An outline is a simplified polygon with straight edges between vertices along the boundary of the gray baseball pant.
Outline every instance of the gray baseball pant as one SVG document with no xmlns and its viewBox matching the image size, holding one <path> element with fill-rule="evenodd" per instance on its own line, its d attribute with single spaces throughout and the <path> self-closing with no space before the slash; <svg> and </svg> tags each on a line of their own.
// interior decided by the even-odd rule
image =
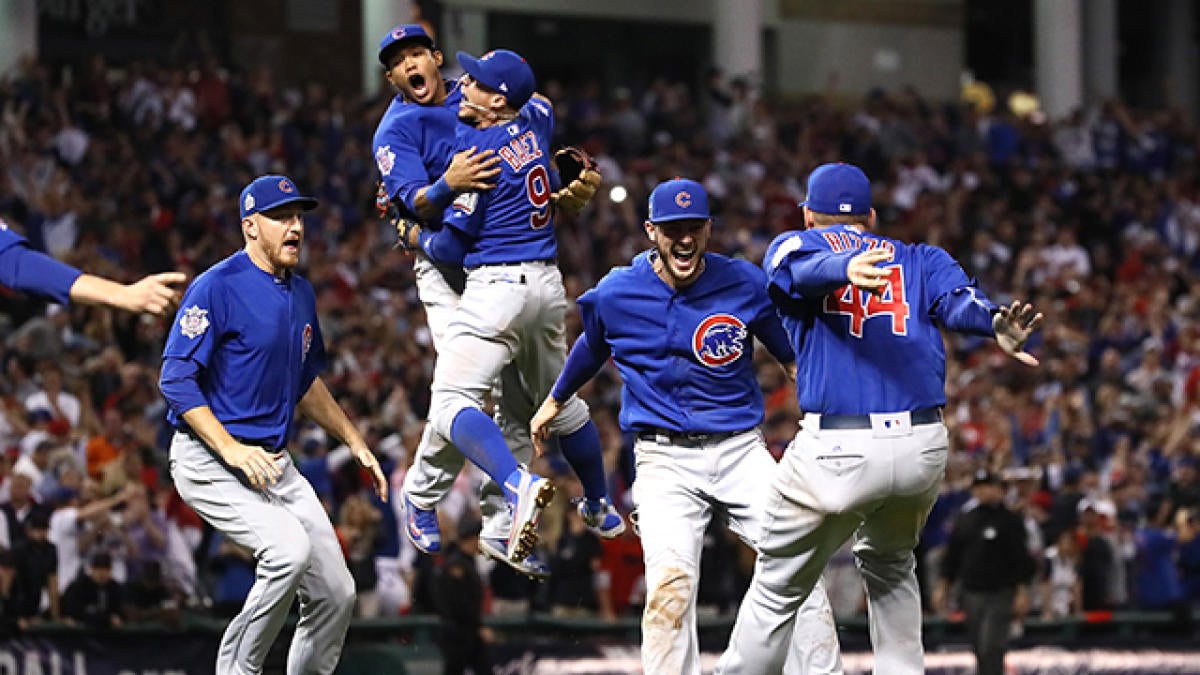
<svg viewBox="0 0 1200 675">
<path fill-rule="evenodd" d="M 261 673 L 270 648 L 285 622 L 294 597 L 300 596 L 300 616 L 288 654 L 286 675 L 333 674 L 354 609 L 355 587 L 330 520 L 309 482 L 301 475 L 285 452 L 276 464 L 283 472 L 278 482 L 261 492 L 246 486 L 206 446 L 191 436 L 177 432 L 170 446 L 170 468 L 175 487 L 185 502 L 209 523 L 237 544 L 253 551 L 256 561 L 256 579 L 239 614 L 234 617 L 224 632 L 219 649 L 216 670 L 220 674 L 255 675 Z"/>
</svg>

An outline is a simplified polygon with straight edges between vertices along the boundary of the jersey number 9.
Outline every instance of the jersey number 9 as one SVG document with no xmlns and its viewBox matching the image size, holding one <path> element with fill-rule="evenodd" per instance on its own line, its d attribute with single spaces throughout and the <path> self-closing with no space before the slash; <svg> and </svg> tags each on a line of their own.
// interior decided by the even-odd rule
<svg viewBox="0 0 1200 675">
<path fill-rule="evenodd" d="M 551 217 L 549 206 L 551 199 L 551 186 L 548 173 L 545 167 L 539 164 L 532 167 L 526 177 L 526 188 L 528 199 L 534 209 L 530 217 L 531 227 L 536 230 L 544 227 L 549 224 Z"/>
</svg>

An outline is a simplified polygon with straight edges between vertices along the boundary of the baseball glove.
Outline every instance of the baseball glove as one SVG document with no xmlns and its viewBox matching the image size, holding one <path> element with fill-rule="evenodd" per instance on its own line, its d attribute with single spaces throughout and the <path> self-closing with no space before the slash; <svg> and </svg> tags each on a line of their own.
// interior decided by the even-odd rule
<svg viewBox="0 0 1200 675">
<path fill-rule="evenodd" d="M 573 217 L 578 215 L 591 200 L 602 183 L 602 178 L 592 157 L 582 149 L 572 146 L 567 146 L 554 153 L 553 162 L 564 187 L 553 195 L 553 200 L 557 208 Z"/>
<path fill-rule="evenodd" d="M 393 248 L 402 250 L 408 254 L 419 248 L 418 236 L 420 229 L 419 222 L 403 217 L 388 197 L 385 186 L 382 181 L 378 183 L 375 201 L 375 206 L 379 217 L 390 221 L 397 230 L 398 240 Z"/>
</svg>

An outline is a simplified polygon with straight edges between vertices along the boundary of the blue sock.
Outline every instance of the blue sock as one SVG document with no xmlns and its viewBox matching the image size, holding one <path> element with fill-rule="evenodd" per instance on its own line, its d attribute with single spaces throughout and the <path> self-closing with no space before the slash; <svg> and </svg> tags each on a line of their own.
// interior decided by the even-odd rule
<svg viewBox="0 0 1200 675">
<path fill-rule="evenodd" d="M 585 496 L 593 512 L 597 509 L 599 500 L 607 497 L 607 486 L 603 463 L 603 452 L 598 430 L 592 421 L 588 420 L 585 425 L 573 433 L 559 436 L 559 445 L 564 457 L 578 476 L 584 489 Z"/>
<path fill-rule="evenodd" d="M 514 472 L 518 471 L 518 466 L 499 428 L 492 419 L 479 409 L 468 407 L 459 412 L 453 420 L 451 428 L 451 440 L 464 456 L 478 466 L 498 484 L 502 486 L 507 495 L 510 491 L 507 484 Z"/>
</svg>

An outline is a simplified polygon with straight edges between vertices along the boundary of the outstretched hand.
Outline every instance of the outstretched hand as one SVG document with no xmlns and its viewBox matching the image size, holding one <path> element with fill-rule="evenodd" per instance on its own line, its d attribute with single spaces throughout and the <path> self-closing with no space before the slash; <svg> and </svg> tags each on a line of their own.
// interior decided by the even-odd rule
<svg viewBox="0 0 1200 675">
<path fill-rule="evenodd" d="M 110 301 L 110 305 L 132 312 L 142 312 L 158 315 L 163 315 L 173 310 L 178 304 L 181 296 L 180 291 L 173 287 L 184 283 L 187 278 L 185 274 L 176 271 L 149 275 L 137 282 L 124 286 Z"/>
<path fill-rule="evenodd" d="M 1031 334 L 1039 328 L 1044 318 L 1041 313 L 1035 313 L 1032 305 L 1014 301 L 1009 307 L 1001 306 L 993 318 L 993 328 L 997 342 L 1003 351 L 1026 365 L 1039 366 L 1038 358 L 1022 350 Z"/>
<path fill-rule="evenodd" d="M 878 263 L 890 261 L 893 257 L 892 252 L 883 248 L 875 248 L 858 254 L 851 258 L 847 270 L 848 280 L 855 288 L 875 294 L 881 293 L 887 284 L 888 270 L 876 267 Z"/>
</svg>

